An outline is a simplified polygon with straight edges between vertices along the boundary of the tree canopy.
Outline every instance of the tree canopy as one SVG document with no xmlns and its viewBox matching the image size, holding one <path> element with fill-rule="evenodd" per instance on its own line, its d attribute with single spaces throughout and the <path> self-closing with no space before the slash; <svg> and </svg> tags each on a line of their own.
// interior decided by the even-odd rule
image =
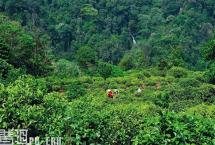
<svg viewBox="0 0 215 145">
<path fill-rule="evenodd" d="M 181 59 L 187 68 L 201 69 L 200 63 L 201 59 L 199 51 L 203 43 L 207 42 L 212 37 L 215 22 L 214 19 L 214 13 L 215 2 L 208 0 L 189 1 L 185 0 L 127 0 L 101 1 L 95 0 L 91 1 L 83 0 L 39 0 L 35 1 L 29 0 L 21 0 L 17 1 L 9 0 L 3 0 L 0 4 L 0 11 L 5 12 L 13 18 L 17 20 L 30 31 L 34 31 L 35 27 L 40 29 L 40 31 L 49 35 L 51 46 L 56 55 L 63 57 L 69 52 L 70 56 L 66 55 L 68 60 L 75 58 L 78 50 L 85 46 L 89 46 L 96 51 L 96 56 L 104 61 L 114 64 L 118 64 L 127 52 L 134 48 L 134 39 L 137 44 L 147 44 L 147 49 L 148 53 L 143 54 L 148 58 L 148 65 L 156 65 L 162 59 L 171 57 L 172 47 L 177 48 L 181 48 Z M 139 49 L 146 49 L 143 45 Z M 173 63 L 170 59 L 166 61 Z"/>
</svg>

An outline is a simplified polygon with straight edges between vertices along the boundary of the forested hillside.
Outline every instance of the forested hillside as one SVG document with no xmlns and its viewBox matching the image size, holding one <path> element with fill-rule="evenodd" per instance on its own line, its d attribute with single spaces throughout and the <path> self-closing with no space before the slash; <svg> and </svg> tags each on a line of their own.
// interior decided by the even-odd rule
<svg viewBox="0 0 215 145">
<path fill-rule="evenodd" d="M 21 0 L 17 1 L 11 0 L 1 0 L 0 5 L 0 10 L 8 14 L 12 18 L 17 20 L 30 31 L 32 31 L 38 35 L 49 35 L 51 46 L 55 53 L 61 57 L 66 58 L 71 60 L 75 59 L 79 52 L 84 47 L 96 52 L 96 59 L 115 64 L 121 63 L 121 65 L 126 65 L 130 60 L 132 64 L 125 66 L 127 69 L 134 68 L 141 66 L 145 66 L 158 64 L 162 60 L 173 65 L 192 67 L 199 69 L 205 66 L 198 51 L 202 44 L 212 37 L 215 22 L 214 17 L 215 2 L 212 0 L 127 0 L 109 0 L 105 1 L 91 0 L 39 0 L 35 1 L 31 0 Z M 140 52 L 136 54 L 132 51 Z"/>
<path fill-rule="evenodd" d="M 215 18 L 215 0 L 209 0 L 34 0 L 0 0 L 0 129 L 28 129 L 28 137 L 39 137 L 42 145 L 48 137 L 61 137 L 62 145 L 164 145 L 215 145 L 215 38 L 214 34 Z"/>
</svg>

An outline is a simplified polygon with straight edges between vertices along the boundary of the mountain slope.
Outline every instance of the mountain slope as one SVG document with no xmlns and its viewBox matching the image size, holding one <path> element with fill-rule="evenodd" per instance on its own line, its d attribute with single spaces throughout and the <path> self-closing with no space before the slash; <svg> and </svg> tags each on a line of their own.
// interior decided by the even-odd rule
<svg viewBox="0 0 215 145">
<path fill-rule="evenodd" d="M 133 46 L 133 42 L 132 38 L 134 38 L 138 44 L 136 47 L 140 49 L 146 60 L 143 65 L 157 64 L 162 59 L 172 62 L 176 65 L 194 66 L 198 68 L 201 67 L 201 58 L 199 52 L 199 47 L 211 37 L 214 26 L 214 12 L 215 2 L 208 0 L 203 0 L 192 1 L 184 0 L 180 1 L 174 0 L 131 0 L 99 1 L 95 0 L 91 1 L 81 0 L 82 1 L 72 0 L 40 0 L 36 1 L 26 0 L 15 1 L 9 0 L 3 0 L 0 4 L 1 11 L 6 13 L 12 17 L 21 21 L 23 25 L 34 32 L 35 27 L 40 29 L 51 37 L 51 44 L 55 52 L 67 52 L 61 57 L 66 57 L 71 59 L 75 58 L 77 50 L 83 46 L 87 45 L 96 50 L 98 58 L 104 61 L 116 64 L 120 62 L 125 53 L 129 51 Z M 182 64 L 172 60 L 172 53 L 176 53 L 183 62 Z"/>
</svg>

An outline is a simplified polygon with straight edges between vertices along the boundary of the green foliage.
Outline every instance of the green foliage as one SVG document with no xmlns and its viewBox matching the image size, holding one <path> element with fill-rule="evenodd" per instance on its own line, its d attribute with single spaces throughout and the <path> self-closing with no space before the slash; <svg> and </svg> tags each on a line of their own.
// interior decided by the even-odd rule
<svg viewBox="0 0 215 145">
<path fill-rule="evenodd" d="M 40 39 L 41 38 L 35 38 L 30 34 L 25 31 L 18 22 L 10 21 L 8 18 L 1 15 L 0 28 L 0 58 L 5 59 L 7 62 L 15 67 L 25 67 L 28 73 L 30 73 L 34 75 L 42 75 L 46 74 L 49 69 L 47 65 L 48 61 L 48 60 L 45 54 L 46 53 L 46 49 L 43 45 Z"/>
<path fill-rule="evenodd" d="M 3 120 L 4 126 L 1 127 L 6 128 L 27 128 L 34 122 L 26 122 L 24 123 L 25 120 L 23 120 L 22 115 L 26 115 L 28 114 L 26 108 L 30 107 L 31 106 L 38 105 L 38 108 L 41 103 L 42 103 L 42 99 L 44 94 L 45 89 L 44 87 L 44 83 L 40 82 L 34 81 L 32 77 L 28 77 L 26 76 L 19 79 L 12 84 L 7 87 L 2 93 L 1 91 L 1 96 L 3 96 L 7 93 L 7 97 L 2 98 L 3 104 L 6 104 L 0 108 L 4 109 Z M 21 123 L 18 122 L 23 122 L 23 124 Z"/>
<path fill-rule="evenodd" d="M 208 102 L 213 103 L 215 102 L 215 97 L 214 99 L 215 93 L 215 87 L 213 85 L 207 84 L 203 84 L 203 85 L 198 88 L 200 89 L 196 89 L 196 91 L 194 90 L 193 94 L 197 95 L 195 96 L 200 96 L 200 97 L 204 102 Z"/>
<path fill-rule="evenodd" d="M 29 131 L 29 136 L 38 136 L 42 138 L 46 136 L 62 136 L 62 141 L 66 144 L 162 144 L 212 144 L 214 137 L 214 99 L 215 89 L 214 85 L 203 83 L 200 76 L 193 75 L 202 73 L 185 70 L 187 74 L 182 77 L 176 78 L 168 75 L 160 76 L 159 73 L 160 69 L 156 68 L 143 69 L 145 70 L 131 71 L 126 73 L 121 77 L 109 77 L 106 81 L 100 77 L 92 77 L 82 76 L 77 78 L 69 77 L 62 78 L 58 77 L 36 78 L 29 76 L 22 76 L 15 81 L 4 85 L 0 83 L 0 103 L 5 104 L 0 107 L 1 116 L 0 117 L 0 128 L 27 128 Z M 119 89 L 119 94 L 112 100 L 108 99 L 106 95 L 106 89 L 113 88 Z M 143 87 L 141 92 L 136 96 L 137 90 L 139 86 Z M 172 69 L 163 71 L 168 74 Z"/>
<path fill-rule="evenodd" d="M 43 115 L 49 115 L 44 118 L 44 124 L 37 123 L 38 125 L 42 125 L 41 129 L 45 134 L 49 134 L 51 136 L 60 136 L 64 133 L 66 132 L 67 128 L 65 128 L 67 122 L 66 120 L 68 116 L 67 117 L 66 112 L 68 109 L 68 102 L 67 97 L 59 93 L 48 93 L 50 94 L 46 94 L 43 99 L 44 103 L 42 105 L 44 109 L 45 107 L 45 113 L 44 111 Z M 43 135 L 42 138 L 44 137 Z M 40 134 L 41 136 L 41 133 Z"/>
<path fill-rule="evenodd" d="M 215 40 L 214 38 L 208 42 L 206 46 L 202 48 L 202 53 L 205 59 L 209 61 L 208 69 L 205 75 L 205 76 L 208 81 L 209 82 L 214 84 L 215 82 Z"/>
<path fill-rule="evenodd" d="M 189 87 L 187 86 L 195 87 L 199 87 L 201 84 L 201 82 L 193 78 L 183 78 L 179 81 L 179 85 L 184 88 Z"/>
<path fill-rule="evenodd" d="M 25 128 L 29 130 L 29 136 L 50 137 L 62 136 L 64 144 L 111 144 L 115 145 L 122 144 L 153 144 L 157 145 L 164 144 L 213 144 L 215 140 L 214 112 L 215 94 L 215 86 L 206 82 L 214 83 L 214 40 L 210 41 L 202 50 L 209 69 L 205 72 L 194 72 L 185 68 L 199 69 L 206 64 L 200 56 L 199 47 L 205 42 L 212 37 L 212 31 L 214 23 L 214 2 L 210 0 L 201 1 L 155 0 L 130 0 L 97 1 L 75 0 L 71 1 L 61 0 L 43 0 L 31 1 L 21 0 L 17 1 L 11 0 L 2 0 L 0 4 L 0 11 L 3 11 L 21 23 L 12 21 L 0 13 L 0 124 L 0 128 L 10 129 L 14 128 L 21 129 Z M 118 89 L 119 93 L 113 99 L 107 98 L 106 89 Z M 38 77 L 47 75 L 51 68 L 53 62 L 54 70 L 51 76 L 42 78 Z M 57 57 L 50 53 L 50 45 Z M 25 69 L 27 74 L 38 76 L 23 75 Z M 50 55 L 55 61 L 50 61 Z M 80 65 L 81 71 L 78 66 L 75 62 Z"/>
<path fill-rule="evenodd" d="M 199 47 L 213 37 L 214 13 L 214 4 L 211 0 L 199 1 L 190 1 L 150 0 L 131 0 L 99 1 L 99 2 L 83 0 L 75 0 L 71 1 L 63 0 L 59 1 L 53 0 L 40 0 L 27 2 L 24 0 L 17 1 L 9 0 L 5 0 L 0 3 L 0 11 L 6 13 L 12 18 L 21 22 L 21 24 L 31 31 L 39 30 L 49 35 L 51 39 L 51 45 L 53 49 L 58 56 L 70 58 L 76 58 L 76 52 L 87 44 L 97 52 L 97 57 L 102 59 L 102 61 L 118 64 L 128 51 L 137 51 L 136 46 L 145 53 L 139 53 L 140 57 L 140 62 L 139 66 L 146 65 L 157 65 L 161 59 L 166 59 L 170 66 L 182 66 L 199 68 L 201 57 L 200 59 Z M 5 17 L 1 15 L 1 22 L 4 22 Z M 142 54 L 144 54 L 144 61 L 142 61 Z"/>
<path fill-rule="evenodd" d="M 73 62 L 68 61 L 68 60 L 61 59 L 57 61 L 55 65 L 54 74 L 56 76 L 60 78 L 64 78 L 77 77 L 80 75 L 80 70 L 78 66 L 78 65 Z"/>
<path fill-rule="evenodd" d="M 172 67 L 169 72 L 169 76 L 170 75 L 176 78 L 186 77 L 187 76 L 187 72 L 184 68 L 176 67 Z"/>
<path fill-rule="evenodd" d="M 98 14 L 98 9 L 97 11 L 94 7 L 93 9 L 93 6 L 89 5 L 85 5 L 81 10 L 81 14 L 85 16 L 97 16 Z"/>
<path fill-rule="evenodd" d="M 200 104 L 200 105 L 195 106 L 188 109 L 185 113 L 186 114 L 191 115 L 195 115 L 193 114 L 197 115 L 207 118 L 213 118 L 214 120 L 215 116 L 215 105 Z"/>
<path fill-rule="evenodd" d="M 12 66 L 5 61 L 6 60 L 0 59 L 0 65 L 1 63 L 0 68 L 0 78 L 3 79 L 7 79 L 9 71 L 12 69 Z"/>
<path fill-rule="evenodd" d="M 73 81 L 75 82 L 71 82 L 68 86 L 68 94 L 67 92 L 68 97 L 70 100 L 80 97 L 84 96 L 86 92 L 86 90 L 82 83 L 79 81 Z"/>
<path fill-rule="evenodd" d="M 67 101 L 65 97 L 58 93 L 47 94 L 47 90 L 46 85 L 44 80 L 36 80 L 35 78 L 28 76 L 23 76 L 10 85 L 5 87 L 0 84 L 0 89 L 1 103 L 6 105 L 1 106 L 0 111 L 1 109 L 1 119 L 0 128 L 15 128 L 20 129 L 27 128 L 30 136 L 34 137 L 39 136 L 42 138 L 47 134 L 54 136 L 60 136 L 63 131 L 64 121 L 66 106 Z"/>
<path fill-rule="evenodd" d="M 112 69 L 112 65 L 104 62 L 99 62 L 98 64 L 98 68 L 97 68 L 99 73 L 102 77 L 106 79 L 107 78 L 111 76 L 113 68 Z"/>
<path fill-rule="evenodd" d="M 96 68 L 100 76 L 104 78 L 105 79 L 107 79 L 109 77 L 120 77 L 124 76 L 124 72 L 123 71 L 120 67 L 113 65 L 111 65 L 111 64 L 99 61 L 98 64 L 97 68 Z"/>
<path fill-rule="evenodd" d="M 94 63 L 95 65 L 96 59 L 96 54 L 95 50 L 94 50 L 91 48 L 87 46 L 85 46 L 81 48 L 77 51 L 77 59 L 81 66 L 85 67 L 89 67 L 93 65 Z"/>
<path fill-rule="evenodd" d="M 9 58 L 9 47 L 1 38 L 0 40 L 0 59 L 8 60 Z"/>
<path fill-rule="evenodd" d="M 214 61 L 215 59 L 214 60 L 215 56 L 215 47 L 214 49 L 215 43 L 215 39 L 213 39 L 209 41 L 206 46 L 202 48 L 202 54 L 204 55 L 205 59 L 207 59 L 209 61 Z"/>
<path fill-rule="evenodd" d="M 111 76 L 114 77 L 123 77 L 124 76 L 124 72 L 120 67 L 116 66 L 112 66 L 112 71 Z"/>
<path fill-rule="evenodd" d="M 124 56 L 121 60 L 119 64 L 120 66 L 126 70 L 132 69 L 133 68 L 137 69 L 138 68 L 143 67 L 147 65 L 146 55 L 144 54 L 144 50 L 143 50 L 140 48 L 134 48 L 126 54 Z"/>
<path fill-rule="evenodd" d="M 5 83 L 9 83 L 14 81 L 20 76 L 26 73 L 25 72 L 23 69 L 19 68 L 20 69 L 15 69 L 12 65 L 8 64 L 5 60 L 1 59 L 0 60 L 0 81 L 1 81 Z"/>
<path fill-rule="evenodd" d="M 213 143 L 214 135 L 214 126 L 213 121 L 209 119 L 205 119 L 201 117 L 183 116 L 179 116 L 173 113 L 169 112 L 165 112 L 161 114 L 161 116 L 157 120 L 153 119 L 149 119 L 147 125 L 144 125 L 138 135 L 133 139 L 135 145 L 136 144 L 157 144 L 155 145 L 164 144 L 199 144 L 197 143 L 204 144 L 211 144 Z M 195 133 L 198 132 L 198 134 Z"/>
<path fill-rule="evenodd" d="M 133 61 L 131 56 L 129 54 L 125 54 L 121 61 L 120 60 L 119 66 L 123 68 L 124 70 L 128 70 L 134 67 Z"/>
<path fill-rule="evenodd" d="M 215 63 L 212 63 L 209 67 L 205 74 L 205 77 L 207 81 L 214 84 L 215 82 Z"/>
</svg>

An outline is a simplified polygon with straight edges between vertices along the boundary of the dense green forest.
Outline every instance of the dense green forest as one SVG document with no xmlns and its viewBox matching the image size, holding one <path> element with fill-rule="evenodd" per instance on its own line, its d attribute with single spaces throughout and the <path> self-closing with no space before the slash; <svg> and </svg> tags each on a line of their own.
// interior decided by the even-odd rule
<svg viewBox="0 0 215 145">
<path fill-rule="evenodd" d="M 44 36 L 49 43 L 54 53 L 61 57 L 71 60 L 75 59 L 78 54 L 83 48 L 93 50 L 97 60 L 108 62 L 112 64 L 120 64 L 128 69 L 157 64 L 162 60 L 167 62 L 172 65 L 185 66 L 191 68 L 201 68 L 205 66 L 200 56 L 199 49 L 203 43 L 213 36 L 213 29 L 215 22 L 214 18 L 215 14 L 214 10 L 215 4 L 214 0 L 123 0 L 107 0 L 103 1 L 93 0 L 39 0 L 35 1 L 31 0 L 1 0 L 0 5 L 0 10 L 6 13 L 12 18 L 18 20 L 28 30 L 35 33 L 38 36 Z M 131 66 L 124 66 L 127 60 L 131 61 Z M 134 53 L 133 51 L 138 52 L 138 54 Z"/>
<path fill-rule="evenodd" d="M 62 137 L 62 144 L 68 145 L 73 144 L 130 145 L 162 145 L 215 145 L 215 38 L 214 34 L 215 20 L 215 0 L 209 0 L 35 0 L 0 0 L 0 7 L 0 129 L 28 129 L 28 137 L 41 137 L 41 144 L 45 144 L 45 137 Z M 107 89 L 116 89 L 120 92 L 109 99 Z"/>
</svg>

